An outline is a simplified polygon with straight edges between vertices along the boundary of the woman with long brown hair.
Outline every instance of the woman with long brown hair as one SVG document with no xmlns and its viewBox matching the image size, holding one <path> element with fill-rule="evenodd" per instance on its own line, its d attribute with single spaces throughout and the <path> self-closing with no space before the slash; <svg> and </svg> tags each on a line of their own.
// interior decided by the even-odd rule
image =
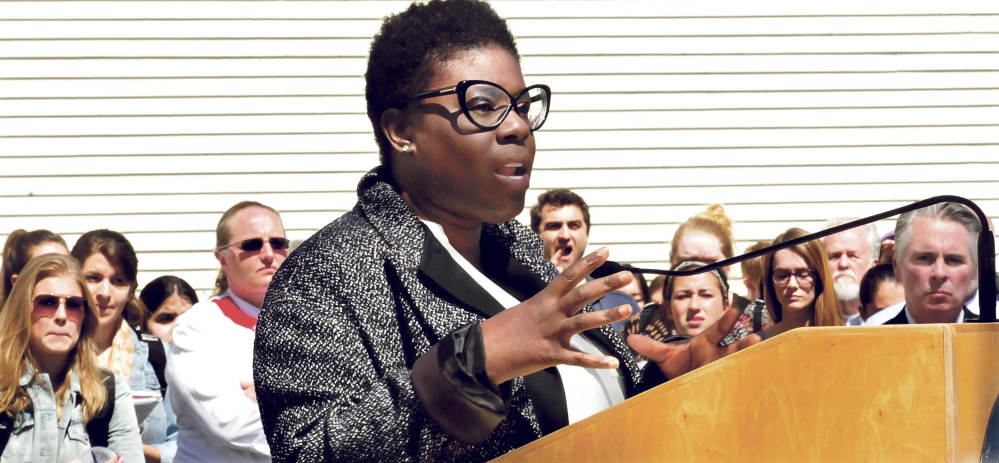
<svg viewBox="0 0 999 463">
<path fill-rule="evenodd" d="M 844 318 L 838 307 L 826 253 L 824 246 L 820 241 L 814 240 L 780 250 L 767 256 L 765 261 L 763 278 L 766 306 L 774 323 L 766 332 L 764 339 L 798 327 L 811 326 L 840 326 L 844 324 Z M 791 228 L 773 240 L 775 245 L 808 235 L 805 230 L 798 228 Z"/>
<path fill-rule="evenodd" d="M 98 322 L 91 297 L 75 260 L 67 256 L 49 254 L 31 260 L 22 270 L 0 316 L 0 419 L 5 420 L 11 433 L 2 454 L 2 461 L 68 461 L 76 459 L 93 445 L 105 445 L 129 463 L 143 461 L 135 413 L 127 385 L 99 369 L 95 354 Z M 109 397 L 106 381 L 115 381 L 113 397 Z"/>
<path fill-rule="evenodd" d="M 148 461 L 172 462 L 177 449 L 177 424 L 166 390 L 165 375 L 166 349 L 158 338 L 138 331 L 146 319 L 146 309 L 136 295 L 138 258 L 130 242 L 118 232 L 103 229 L 86 232 L 78 239 L 71 253 L 80 263 L 86 283 L 93 296 L 99 324 L 96 340 L 96 350 L 100 365 L 128 383 L 132 391 L 159 391 L 163 401 L 156 405 L 140 424 L 144 454 Z"/>
</svg>

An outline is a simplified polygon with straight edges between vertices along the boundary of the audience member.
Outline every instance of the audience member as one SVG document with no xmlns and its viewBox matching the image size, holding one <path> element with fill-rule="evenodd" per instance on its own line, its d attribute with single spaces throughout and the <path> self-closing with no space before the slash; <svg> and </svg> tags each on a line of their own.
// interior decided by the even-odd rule
<svg viewBox="0 0 999 463">
<path fill-rule="evenodd" d="M 894 230 L 891 230 L 880 238 L 880 252 L 878 260 L 878 264 L 891 264 L 893 260 L 895 241 L 895 234 Z"/>
<path fill-rule="evenodd" d="M 763 299 L 763 277 L 766 257 L 764 255 L 741 262 L 740 264 L 743 277 L 743 283 L 747 290 L 747 298 L 751 300 L 756 300 Z M 744 255 L 770 246 L 773 243 L 767 239 L 762 241 L 758 241 L 746 249 Z"/>
<path fill-rule="evenodd" d="M 632 297 L 638 306 L 642 307 L 651 302 L 648 284 L 642 274 L 635 274 L 631 283 L 620 290 L 622 292 Z M 631 265 L 629 262 L 622 265 Z"/>
<path fill-rule="evenodd" d="M 532 229 L 541 237 L 544 244 L 544 257 L 552 262 L 560 272 L 581 258 L 587 245 L 590 226 L 590 218 L 588 206 L 582 197 L 567 189 L 553 189 L 545 192 L 538 196 L 538 202 L 530 210 Z M 594 310 L 606 310 L 629 304 L 633 316 L 638 315 L 641 309 L 636 300 L 623 291 L 615 290 L 601 298 L 592 302 Z M 615 331 L 620 332 L 626 321 L 620 321 L 610 324 Z M 585 280 L 590 282 L 596 277 L 603 276 L 598 272 Z M 639 279 L 636 275 L 633 283 Z"/>
<path fill-rule="evenodd" d="M 531 227 L 542 238 L 544 245 L 544 257 L 552 262 L 560 272 L 582 257 L 587 246 L 590 227 L 590 216 L 588 206 L 582 197 L 567 189 L 560 188 L 546 191 L 538 196 L 538 202 L 530 209 Z"/>
<path fill-rule="evenodd" d="M 62 237 L 48 230 L 41 229 L 28 232 L 20 228 L 9 235 L 3 249 L 2 260 L 2 266 L 0 266 L 0 280 L 2 280 L 2 293 L 0 293 L 0 307 L 2 307 L 4 299 L 9 295 L 20 271 L 32 258 L 42 255 L 51 253 L 69 255 L 68 247 Z"/>
<path fill-rule="evenodd" d="M 897 279 L 891 264 L 878 264 L 870 269 L 861 280 L 859 295 L 861 303 L 859 311 L 861 317 L 865 322 L 874 314 L 891 306 L 904 302 L 905 298 L 904 289 Z"/>
<path fill-rule="evenodd" d="M 735 255 L 735 245 L 732 233 L 732 221 L 726 214 L 723 206 L 719 204 L 712 204 L 704 211 L 688 220 L 679 226 L 672 239 L 670 253 L 670 264 L 674 267 L 683 261 L 695 261 L 712 263 L 731 258 Z M 742 312 L 732 332 L 722 343 L 726 344 L 733 342 L 754 332 L 753 319 L 754 303 L 750 300 L 731 291 L 727 295 L 731 306 Z M 724 267 L 723 272 L 727 278 L 730 267 Z M 769 320 L 764 320 L 762 328 L 769 326 Z"/>
<path fill-rule="evenodd" d="M 859 313 L 860 306 L 859 291 L 860 282 L 866 272 L 877 263 L 880 252 L 881 242 L 874 224 L 866 224 L 823 238 L 833 278 L 834 289 L 848 326 L 860 325 L 863 321 Z M 854 221 L 859 218 L 840 218 L 831 220 L 826 225 L 827 229 Z"/>
<path fill-rule="evenodd" d="M 135 294 L 137 286 L 138 259 L 130 242 L 118 232 L 102 229 L 88 232 L 82 235 L 73 247 L 71 254 L 80 263 L 86 283 L 95 301 L 99 325 L 96 337 L 96 343 L 99 365 L 115 374 L 119 379 L 127 380 L 131 391 L 153 391 L 161 393 L 162 400 L 139 425 L 146 461 L 171 462 L 177 451 L 177 424 L 167 392 L 164 370 L 167 362 L 165 345 L 154 336 L 139 332 L 145 321 L 145 308 Z"/>
<path fill-rule="evenodd" d="M 526 86 L 512 35 L 487 2 L 454 0 L 412 4 L 406 12 L 389 17 L 372 43 L 366 76 L 368 111 L 379 145 L 382 163 L 359 181 L 357 205 L 301 245 L 276 274 L 259 320 L 254 368 L 263 419 L 276 461 L 486 461 L 620 401 L 644 388 L 733 351 L 716 346 L 738 315 L 733 311 L 693 340 L 666 345 L 642 336 L 629 336 L 632 346 L 656 360 L 642 375 L 620 337 L 604 324 L 628 317 L 626 307 L 594 312 L 584 304 L 626 285 L 633 277 L 625 272 L 578 285 L 609 256 L 605 248 L 576 261 L 560 274 L 543 256 L 542 239 L 514 219 L 523 209 L 535 155 L 534 132 L 544 123 L 550 98 L 547 86 Z M 502 110 L 479 111 L 480 105 Z"/>
<path fill-rule="evenodd" d="M 905 305 L 891 318 L 885 321 L 881 316 L 869 320 L 868 324 L 908 324 L 931 323 L 959 323 L 977 318 L 975 314 L 965 308 L 964 303 L 968 296 L 971 285 L 977 274 L 977 240 L 982 227 L 977 217 L 964 206 L 957 203 L 940 203 L 901 214 L 897 220 L 895 231 L 894 271 L 905 291 Z"/>
<path fill-rule="evenodd" d="M 658 305 L 664 305 L 663 292 L 666 279 L 666 275 L 657 275 L 649 284 L 649 297 L 650 301 Z"/>
<path fill-rule="evenodd" d="M 716 270 L 691 276 L 673 277 L 669 279 L 664 290 L 664 298 L 668 301 L 666 313 L 676 327 L 676 334 L 686 336 L 695 336 L 716 322 L 729 307 L 727 280 L 723 273 Z M 687 261 L 678 265 L 675 270 L 692 270 L 705 266 L 706 264 L 694 261 Z"/>
<path fill-rule="evenodd" d="M 691 276 L 676 276 L 667 278 L 663 293 L 666 303 L 662 306 L 650 304 L 643 308 L 641 315 L 631 319 L 625 329 L 625 335 L 640 334 L 661 342 L 667 342 L 676 335 L 687 337 L 695 336 L 717 322 L 729 307 L 727 278 L 718 269 Z M 674 270 L 692 270 L 705 266 L 703 262 L 687 261 L 678 265 Z M 635 358 L 640 361 L 645 360 L 645 356 L 639 355 Z"/>
<path fill-rule="evenodd" d="M 146 321 L 145 330 L 168 344 L 171 343 L 173 328 L 176 318 L 198 303 L 199 299 L 194 289 L 184 280 L 176 276 L 166 275 L 157 278 L 147 283 L 140 293 L 140 298 L 147 309 L 151 312 Z"/>
<path fill-rule="evenodd" d="M 270 451 L 262 426 L 253 381 L 252 359 L 257 319 L 271 279 L 287 257 L 289 244 L 280 216 L 274 209 L 256 202 L 245 201 L 234 205 L 223 214 L 217 225 L 215 255 L 221 266 L 214 297 L 208 301 L 198 303 L 177 318 L 173 331 L 168 377 L 180 427 L 178 462 L 271 462 Z"/>
<path fill-rule="evenodd" d="M 741 270 L 743 275 L 743 282 L 747 290 L 746 299 L 753 301 L 743 310 L 743 316 L 733 331 L 723 342 L 731 342 L 744 337 L 753 332 L 760 332 L 770 326 L 772 322 L 769 313 L 766 309 L 763 297 L 762 281 L 766 256 L 760 256 L 740 263 Z M 770 246 L 771 242 L 767 240 L 757 242 L 746 249 L 745 253 L 756 251 Z"/>
<path fill-rule="evenodd" d="M 93 446 L 106 446 L 128 463 L 143 462 L 142 446 L 129 388 L 123 380 L 101 370 L 96 362 L 96 348 L 99 323 L 93 307 L 94 300 L 88 291 L 77 261 L 65 255 L 47 254 L 32 260 L 21 269 L 0 317 L 0 344 L 5 352 L 0 358 L 0 440 L 6 444 L 1 450 L 4 461 L 30 461 L 53 462 L 74 461 Z"/>
<path fill-rule="evenodd" d="M 842 312 L 838 307 L 827 256 L 823 244 L 813 240 L 802 244 L 782 249 L 767 255 L 764 266 L 764 298 L 774 324 L 760 336 L 765 339 L 795 328 L 810 326 L 839 326 L 845 324 Z M 791 228 L 773 240 L 774 245 L 805 236 L 807 232 L 799 228 Z"/>
</svg>

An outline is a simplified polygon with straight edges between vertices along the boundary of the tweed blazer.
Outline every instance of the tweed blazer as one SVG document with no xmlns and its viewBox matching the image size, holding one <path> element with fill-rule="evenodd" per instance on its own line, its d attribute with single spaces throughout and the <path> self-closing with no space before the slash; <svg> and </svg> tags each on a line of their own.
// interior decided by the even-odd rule
<svg viewBox="0 0 999 463">
<path fill-rule="evenodd" d="M 284 263 L 272 281 L 258 321 L 255 347 L 254 376 L 262 419 L 275 462 L 390 461 L 487 461 L 542 436 L 534 406 L 521 378 L 512 379 L 512 395 L 509 413 L 483 444 L 467 446 L 451 437 L 432 420 L 419 401 L 411 383 L 412 363 L 446 335 L 465 325 L 487 317 L 441 288 L 420 269 L 429 230 L 385 178 L 382 168 L 375 168 L 361 179 L 358 189 L 359 200 L 353 210 L 329 224 L 295 250 Z M 509 255 L 547 283 L 558 274 L 554 266 L 542 257 L 542 240 L 519 222 L 512 220 L 502 224 L 483 226 L 483 242 L 507 248 Z M 634 394 L 642 377 L 622 339 L 606 326 L 600 332 L 627 372 L 628 393 Z"/>
</svg>

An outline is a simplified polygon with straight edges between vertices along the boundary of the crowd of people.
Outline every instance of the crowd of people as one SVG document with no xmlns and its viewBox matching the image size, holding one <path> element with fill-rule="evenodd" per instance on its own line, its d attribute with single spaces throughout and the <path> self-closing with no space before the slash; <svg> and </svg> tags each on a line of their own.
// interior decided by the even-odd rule
<svg viewBox="0 0 999 463">
<path fill-rule="evenodd" d="M 357 206 L 306 240 L 292 254 L 279 212 L 252 200 L 235 204 L 219 219 L 214 250 L 220 269 L 213 296 L 203 301 L 185 280 L 164 274 L 139 289 L 137 252 L 123 234 L 103 229 L 83 233 L 71 249 L 58 234 L 45 230 L 12 232 L 3 250 L 0 325 L 0 462 L 71 462 L 96 446 L 108 447 L 124 462 L 487 461 L 705 364 L 797 327 L 968 322 L 977 316 L 977 293 L 977 237 L 984 227 L 966 206 L 947 202 L 900 215 L 893 233 L 881 238 L 871 225 L 792 246 L 740 263 L 746 295 L 732 290 L 730 267 L 684 276 L 652 278 L 619 270 L 603 248 L 586 254 L 591 223 L 588 207 L 580 195 L 562 188 L 544 192 L 532 208 L 529 228 L 513 219 L 524 209 L 535 152 L 535 133 L 547 119 L 550 88 L 524 82 L 515 40 L 489 4 L 474 0 L 446 0 L 417 4 L 387 19 L 372 44 L 366 75 L 368 112 L 379 148 L 381 164 L 360 180 Z M 672 270 L 695 270 L 737 255 L 732 219 L 715 203 L 677 227 L 668 256 Z M 744 251 L 751 252 L 808 235 L 793 227 Z M 830 220 L 830 227 L 853 219 Z"/>
</svg>

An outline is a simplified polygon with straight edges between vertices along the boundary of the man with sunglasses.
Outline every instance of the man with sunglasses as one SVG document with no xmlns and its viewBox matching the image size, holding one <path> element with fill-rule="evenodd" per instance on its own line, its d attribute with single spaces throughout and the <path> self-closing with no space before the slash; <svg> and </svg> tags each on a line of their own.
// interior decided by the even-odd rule
<svg viewBox="0 0 999 463">
<path fill-rule="evenodd" d="M 176 462 L 270 462 L 270 451 L 261 424 L 252 377 L 252 360 L 257 318 L 271 279 L 289 253 L 289 243 L 280 217 L 276 211 L 262 204 L 248 201 L 237 204 L 224 213 L 217 227 L 215 255 L 221 266 L 214 297 L 209 301 L 198 303 L 178 318 L 174 330 L 167 373 L 171 398 L 180 429 Z"/>
</svg>

